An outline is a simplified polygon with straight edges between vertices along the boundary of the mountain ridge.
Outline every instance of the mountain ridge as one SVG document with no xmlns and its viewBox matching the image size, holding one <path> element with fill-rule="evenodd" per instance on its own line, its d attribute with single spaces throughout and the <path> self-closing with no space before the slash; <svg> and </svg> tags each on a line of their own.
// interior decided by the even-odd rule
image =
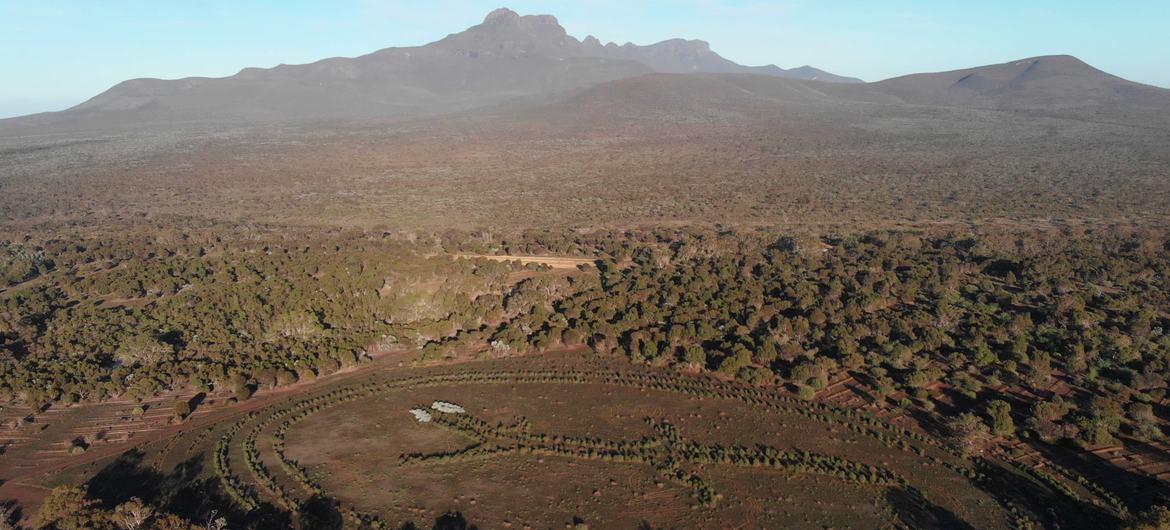
<svg viewBox="0 0 1170 530">
<path fill-rule="evenodd" d="M 754 67 L 739 65 L 713 52 L 706 41 L 673 39 L 646 46 L 603 44 L 593 36 L 577 41 L 550 15 L 522 15 L 502 7 L 489 13 L 481 23 L 422 46 L 385 48 L 355 57 L 333 57 L 298 65 L 281 64 L 270 68 L 247 67 L 230 76 L 170 79 L 140 78 L 123 81 L 78 105 L 57 113 L 47 113 L 0 121 L 12 124 L 46 124 L 88 121 L 96 125 L 214 121 L 274 121 L 363 117 L 412 117 L 453 112 L 494 105 L 518 98 L 567 94 L 596 84 L 656 72 L 754 73 L 771 76 L 861 82 L 808 67 L 788 71 L 773 65 Z"/>
<path fill-rule="evenodd" d="M 90 129 L 138 124 L 295 122 L 311 120 L 413 118 L 491 108 L 516 102 L 572 102 L 575 96 L 599 87 L 616 90 L 613 94 L 591 93 L 599 102 L 609 97 L 638 114 L 630 103 L 660 107 L 649 90 L 661 90 L 661 97 L 697 107 L 713 108 L 741 97 L 759 98 L 777 105 L 803 105 L 829 101 L 946 106 L 1065 113 L 1081 118 L 1097 115 L 1119 115 L 1131 122 L 1148 114 L 1159 120 L 1170 111 L 1170 90 L 1135 83 L 1097 69 L 1070 55 L 1049 55 L 950 71 L 913 74 L 869 83 L 829 74 L 808 65 L 787 70 L 774 66 L 744 66 L 723 58 L 704 40 L 670 39 L 649 45 L 603 43 L 592 35 L 578 41 L 552 15 L 522 15 L 503 7 L 488 14 L 481 23 L 422 46 L 385 48 L 355 57 L 332 57 L 305 64 L 243 69 L 227 78 L 191 77 L 172 80 L 145 78 L 127 80 L 66 111 L 0 120 L 5 133 L 57 127 Z M 612 83 L 651 75 L 750 75 L 777 82 L 752 81 L 750 91 L 735 87 L 744 81 L 690 81 L 668 77 L 616 85 Z M 622 94 L 638 96 L 634 102 L 620 102 Z M 697 89 L 695 94 L 681 94 L 687 85 Z M 699 101 L 704 94 L 719 101 Z"/>
</svg>

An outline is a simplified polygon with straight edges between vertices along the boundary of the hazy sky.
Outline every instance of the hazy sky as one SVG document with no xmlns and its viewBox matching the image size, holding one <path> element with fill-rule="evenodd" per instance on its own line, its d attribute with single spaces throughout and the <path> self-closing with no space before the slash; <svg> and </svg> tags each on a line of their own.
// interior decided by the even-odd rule
<svg viewBox="0 0 1170 530">
<path fill-rule="evenodd" d="M 244 67 L 309 62 L 325 57 L 361 55 L 384 47 L 424 44 L 478 23 L 488 11 L 504 4 L 523 14 L 554 14 L 573 36 L 595 35 L 602 40 L 646 44 L 673 37 L 702 38 L 726 58 L 748 65 L 773 63 L 786 68 L 810 64 L 837 74 L 856 76 L 871 81 L 909 73 L 945 70 L 1047 54 L 1070 53 L 1105 71 L 1144 83 L 1170 88 L 1170 0 L 881 0 L 551 0 L 547 1 L 461 0 L 75 0 L 0 0 L 0 117 L 60 109 L 76 104 L 123 80 L 138 77 L 226 76 Z"/>
</svg>

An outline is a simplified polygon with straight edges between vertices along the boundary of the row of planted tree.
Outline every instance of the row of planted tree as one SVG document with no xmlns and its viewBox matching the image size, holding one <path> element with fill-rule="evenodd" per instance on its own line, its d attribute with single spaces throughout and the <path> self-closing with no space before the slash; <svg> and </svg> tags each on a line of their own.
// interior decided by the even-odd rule
<svg viewBox="0 0 1170 530">
<path fill-rule="evenodd" d="M 712 378 L 647 371 L 552 370 L 487 370 L 466 368 L 425 375 L 364 382 L 335 389 L 291 403 L 271 407 L 241 441 L 244 460 L 256 482 L 284 508 L 293 509 L 302 502 L 264 465 L 257 442 L 272 425 L 272 449 L 284 474 L 300 486 L 305 496 L 324 495 L 326 490 L 310 476 L 309 470 L 286 454 L 285 440 L 292 427 L 310 416 L 335 406 L 389 392 L 457 384 L 531 384 L 542 383 L 611 385 L 685 394 L 700 399 L 727 399 L 836 426 L 870 437 L 889 447 L 913 453 L 926 463 L 950 470 L 980 485 L 988 482 L 989 463 L 979 458 L 971 459 L 934 437 L 888 424 L 874 415 L 821 403 L 809 402 L 772 390 Z M 512 454 L 568 457 L 654 465 L 666 478 L 689 487 L 702 505 L 711 505 L 717 497 L 713 488 L 693 472 L 682 467 L 682 463 L 721 464 L 782 469 L 797 473 L 814 473 L 865 484 L 888 485 L 905 484 L 905 479 L 885 469 L 799 450 L 785 451 L 765 446 L 752 447 L 688 444 L 670 440 L 673 435 L 657 426 L 655 435 L 636 440 L 609 440 L 532 432 L 528 421 L 511 425 L 491 424 L 470 416 L 438 414 L 434 423 L 467 434 L 474 442 L 466 448 L 448 453 L 402 455 L 401 465 L 450 462 Z M 253 412 L 232 426 L 216 446 L 216 469 L 222 474 L 227 491 L 247 510 L 255 509 L 261 501 L 254 488 L 230 472 L 227 445 L 247 422 L 260 418 Z M 1061 470 L 1124 515 L 1125 505 L 1104 489 L 1070 470 Z M 1030 525 L 1029 512 L 1012 499 L 996 497 L 1008 512 L 1013 513 L 1020 528 Z M 347 519 L 367 525 L 381 525 L 378 518 L 341 504 L 340 511 Z M 1059 492 L 1069 489 L 1055 478 L 1044 481 Z M 510 440 L 507 444 L 488 443 L 502 439 Z"/>
<path fill-rule="evenodd" d="M 463 383 L 507 384 L 551 383 L 612 385 L 680 393 L 704 399 L 729 399 L 786 413 L 794 413 L 819 422 L 848 426 L 851 431 L 875 438 L 892 447 L 921 453 L 926 451 L 914 441 L 937 447 L 943 446 L 932 438 L 887 424 L 872 415 L 801 400 L 769 390 L 702 377 L 685 377 L 670 373 L 575 370 L 527 370 L 493 371 L 463 369 L 449 372 L 380 381 L 370 381 L 336 389 L 274 409 L 242 442 L 246 461 L 254 477 L 283 506 L 296 506 L 300 503 L 263 464 L 256 445 L 259 434 L 279 420 L 272 432 L 272 448 L 283 471 L 309 496 L 325 494 L 324 488 L 310 477 L 309 470 L 286 454 L 285 439 L 291 428 L 306 418 L 331 407 L 388 392 Z M 466 449 L 448 454 L 402 456 L 402 463 L 438 462 L 490 457 L 505 453 L 590 458 L 614 462 L 653 463 L 669 479 L 688 485 L 703 505 L 715 501 L 714 490 L 692 472 L 679 467 L 679 462 L 716 463 L 776 468 L 801 473 L 816 473 L 868 484 L 897 484 L 905 481 L 887 470 L 822 455 L 765 448 L 678 446 L 675 456 L 648 456 L 665 445 L 660 435 L 634 441 L 608 441 L 597 438 L 573 437 L 530 432 L 524 425 L 494 425 L 463 415 L 438 415 L 436 423 L 458 429 L 478 441 Z M 341 505 L 341 512 L 352 520 L 370 524 L 378 518 Z M 514 437 L 518 442 L 508 446 L 491 446 L 481 442 L 493 437 Z M 237 478 L 228 478 L 242 497 L 249 494 Z M 951 464 L 954 471 L 977 477 L 967 466 Z M 255 499 L 250 497 L 248 506 L 255 506 Z M 235 437 L 238 428 L 228 433 Z"/>
</svg>

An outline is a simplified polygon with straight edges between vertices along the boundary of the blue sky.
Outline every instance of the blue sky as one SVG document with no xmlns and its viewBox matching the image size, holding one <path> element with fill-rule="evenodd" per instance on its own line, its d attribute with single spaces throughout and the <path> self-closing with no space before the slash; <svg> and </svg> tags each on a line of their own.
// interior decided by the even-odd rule
<svg viewBox="0 0 1170 530">
<path fill-rule="evenodd" d="M 0 117 L 64 108 L 89 98 L 121 80 L 138 77 L 225 76 L 245 67 L 308 62 L 325 57 L 358 55 L 386 47 L 424 44 L 478 23 L 491 9 L 505 5 L 525 14 L 554 14 L 574 36 L 594 35 L 605 41 L 650 43 L 672 37 L 703 38 L 720 54 L 743 64 L 813 65 L 838 74 L 856 76 L 871 81 L 914 72 L 946 70 L 1048 54 L 1070 53 L 1105 71 L 1147 84 L 1170 86 L 1170 0 L 1061 1 L 1049 0 L 890 0 L 878 2 L 855 0 L 549 0 L 545 1 L 465 0 L 252 0 L 0 0 Z"/>
</svg>

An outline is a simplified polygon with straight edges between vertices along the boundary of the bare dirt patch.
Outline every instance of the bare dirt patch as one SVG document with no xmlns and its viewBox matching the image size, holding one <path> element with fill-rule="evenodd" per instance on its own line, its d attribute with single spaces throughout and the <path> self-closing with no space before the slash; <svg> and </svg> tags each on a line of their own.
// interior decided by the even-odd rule
<svg viewBox="0 0 1170 530">
<path fill-rule="evenodd" d="M 572 270 L 577 268 L 582 265 L 593 265 L 597 258 L 579 257 L 537 256 L 507 255 L 467 254 L 458 254 L 457 257 L 487 259 L 500 262 L 508 262 L 517 261 L 524 265 L 532 264 L 545 265 L 553 269 L 560 270 Z"/>
</svg>

